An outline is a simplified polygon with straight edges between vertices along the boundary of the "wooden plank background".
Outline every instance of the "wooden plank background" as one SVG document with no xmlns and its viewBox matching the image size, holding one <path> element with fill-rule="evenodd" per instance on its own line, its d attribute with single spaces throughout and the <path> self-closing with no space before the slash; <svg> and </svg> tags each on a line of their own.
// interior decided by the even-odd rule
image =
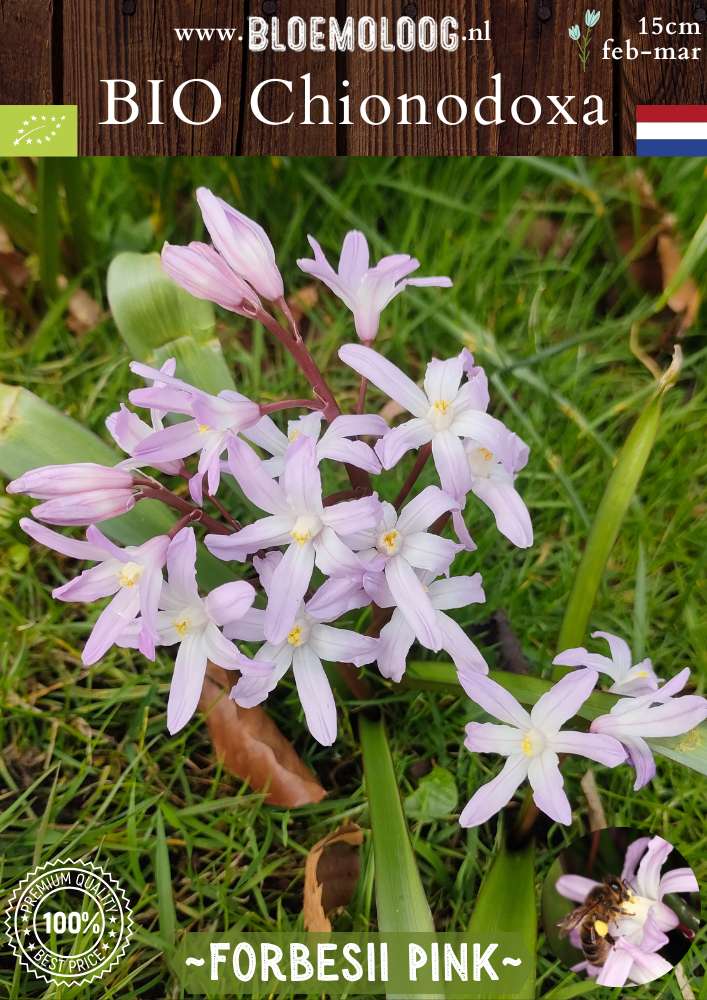
<svg viewBox="0 0 707 1000">
<path fill-rule="evenodd" d="M 504 0 L 290 0 L 0 0 L 0 104 L 77 103 L 79 108 L 81 154 L 144 155 L 286 154 L 293 155 L 490 155 L 632 154 L 634 150 L 635 106 L 642 103 L 707 103 L 707 0 Z M 403 14 L 412 17 L 455 15 L 465 27 L 491 21 L 491 43 L 463 43 L 455 54 L 446 52 L 260 53 L 248 52 L 240 41 L 177 41 L 173 27 L 243 27 L 248 16 L 338 16 L 399 18 Z M 470 116 L 460 127 L 438 123 L 433 109 L 442 95 L 460 93 L 472 109 L 475 99 L 490 92 L 492 74 L 502 73 L 505 112 L 516 95 L 576 94 L 575 111 L 589 92 L 602 95 L 609 120 L 604 126 L 519 126 L 506 114 L 505 124 L 479 127 Z M 338 98 L 349 94 L 354 109 L 367 94 L 381 93 L 395 106 L 396 94 L 423 94 L 431 112 L 428 126 L 365 125 L 354 112 L 354 125 L 299 125 L 301 74 L 310 72 L 313 92 L 327 96 L 335 120 Z M 171 94 L 178 83 L 196 76 L 212 80 L 223 94 L 224 110 L 211 124 L 193 128 L 171 114 Z M 98 82 L 105 77 L 124 77 L 142 85 L 143 114 L 132 126 L 100 126 L 105 113 L 105 87 Z M 670 44 L 702 47 L 700 60 L 668 62 L 645 57 L 615 62 L 602 59 L 602 43 L 609 36 L 618 47 L 629 36 L 639 48 Z M 290 98 L 281 87 L 271 88 L 262 107 L 275 119 L 295 110 L 293 124 L 274 127 L 256 121 L 247 104 L 254 85 L 269 77 L 292 79 L 296 93 Z M 567 33 L 570 23 L 582 23 L 586 7 L 601 9 L 601 20 L 594 33 L 589 64 L 585 73 Z M 658 15 L 667 20 L 699 22 L 702 34 L 680 37 L 639 36 L 639 17 Z M 148 125 L 146 80 L 163 79 L 163 125 Z M 193 118 L 206 117 L 211 107 L 203 86 L 184 94 L 184 106 Z"/>
</svg>

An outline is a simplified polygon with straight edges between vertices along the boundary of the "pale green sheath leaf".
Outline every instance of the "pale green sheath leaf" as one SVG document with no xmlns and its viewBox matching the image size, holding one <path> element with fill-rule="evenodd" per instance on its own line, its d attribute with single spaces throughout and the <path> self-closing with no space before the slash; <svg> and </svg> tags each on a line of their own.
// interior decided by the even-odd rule
<svg viewBox="0 0 707 1000">
<path fill-rule="evenodd" d="M 168 357 L 176 357 L 178 376 L 211 393 L 234 388 L 233 379 L 223 356 L 215 330 L 214 308 L 211 302 L 194 298 L 169 278 L 162 269 L 159 255 L 125 252 L 116 256 L 110 264 L 107 279 L 107 296 L 116 325 L 133 358 L 158 366 Z"/>
</svg>

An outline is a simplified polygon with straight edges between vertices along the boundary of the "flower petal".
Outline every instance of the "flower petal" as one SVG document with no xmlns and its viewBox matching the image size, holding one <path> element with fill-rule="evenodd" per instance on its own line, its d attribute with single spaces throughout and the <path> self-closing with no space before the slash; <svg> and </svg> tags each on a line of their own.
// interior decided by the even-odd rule
<svg viewBox="0 0 707 1000">
<path fill-rule="evenodd" d="M 167 553 L 167 568 L 170 587 L 187 604 L 199 599 L 198 588 L 196 580 L 196 540 L 193 528 L 184 526 L 175 536 L 170 543 Z"/>
<path fill-rule="evenodd" d="M 382 506 L 376 494 L 357 499 L 339 502 L 325 508 L 321 516 L 323 523 L 341 535 L 351 534 L 352 529 L 357 532 L 373 530 L 378 526 L 382 512 Z"/>
<path fill-rule="evenodd" d="M 248 500 L 260 509 L 272 514 L 287 514 L 289 509 L 282 487 L 268 474 L 259 458 L 251 448 L 237 437 L 231 437 L 228 447 L 228 464 L 231 472 Z"/>
<path fill-rule="evenodd" d="M 453 527 L 459 541 L 463 546 L 465 550 L 471 552 L 476 551 L 477 547 L 471 536 L 464 520 L 462 512 L 459 510 L 452 511 L 452 521 Z"/>
<path fill-rule="evenodd" d="M 433 431 L 428 421 L 415 417 L 387 431 L 377 442 L 374 449 L 384 469 L 392 469 L 408 451 L 418 448 L 430 442 L 433 437 Z"/>
<path fill-rule="evenodd" d="M 476 646 L 457 622 L 442 612 L 438 612 L 437 620 L 442 634 L 442 647 L 450 656 L 458 671 L 462 670 L 487 674 L 489 668 L 484 658 Z"/>
<path fill-rule="evenodd" d="M 521 754 L 513 757 L 509 757 L 500 773 L 489 782 L 483 785 L 477 790 L 460 815 L 459 822 L 462 827 L 472 827 L 480 825 L 502 809 L 510 800 L 518 787 L 525 780 L 528 771 L 527 758 Z"/>
<path fill-rule="evenodd" d="M 379 670 L 383 677 L 399 682 L 405 673 L 407 656 L 415 639 L 414 632 L 408 624 L 399 609 L 395 609 L 390 620 L 380 632 L 379 643 L 376 657 Z"/>
<path fill-rule="evenodd" d="M 668 872 L 662 875 L 659 885 L 659 899 L 668 894 L 677 893 L 691 893 L 699 891 L 699 885 L 693 872 L 690 868 L 682 867 Z"/>
<path fill-rule="evenodd" d="M 139 611 L 139 594 L 136 588 L 121 588 L 112 600 L 101 613 L 95 623 L 82 654 L 82 662 L 87 666 L 96 663 L 115 642 L 124 630 L 136 617 Z"/>
<path fill-rule="evenodd" d="M 429 591 L 431 602 L 435 608 L 442 611 L 450 609 L 464 608 L 471 604 L 485 602 L 485 595 L 482 585 L 482 578 L 480 572 L 470 575 L 456 576 L 438 580 L 429 585 Z"/>
<path fill-rule="evenodd" d="M 431 404 L 439 400 L 450 402 L 457 396 L 464 370 L 464 359 L 461 354 L 445 360 L 434 358 L 428 363 L 424 380 L 424 390 Z"/>
<path fill-rule="evenodd" d="M 659 887 L 662 867 L 673 850 L 673 845 L 659 835 L 651 838 L 647 849 L 641 860 L 637 870 L 635 883 L 638 894 L 654 900 L 659 900 Z"/>
<path fill-rule="evenodd" d="M 415 416 L 425 417 L 430 406 L 425 393 L 406 375 L 389 361 L 372 349 L 363 345 L 347 344 L 340 348 L 339 356 L 342 361 L 398 403 Z"/>
<path fill-rule="evenodd" d="M 294 522 L 290 515 L 272 515 L 260 519 L 230 535 L 212 534 L 205 536 L 204 543 L 209 551 L 220 559 L 242 561 L 248 553 L 260 551 L 260 549 L 287 544 L 292 541 L 290 534 Z"/>
<path fill-rule="evenodd" d="M 209 615 L 216 624 L 222 626 L 241 618 L 252 606 L 255 596 L 255 590 L 252 585 L 244 581 L 237 581 L 224 584 L 216 588 L 209 593 L 205 600 L 206 609 Z"/>
<path fill-rule="evenodd" d="M 515 698 L 499 684 L 490 678 L 480 675 L 474 672 L 470 673 L 461 669 L 458 673 L 460 683 L 470 698 L 490 715 L 512 726 L 525 730 L 531 727 L 530 716 Z"/>
<path fill-rule="evenodd" d="M 313 543 L 316 556 L 316 565 L 325 575 L 330 576 L 341 574 L 358 574 L 361 570 L 361 565 L 358 558 L 330 527 L 324 527 L 315 538 Z"/>
<path fill-rule="evenodd" d="M 451 540 L 429 532 L 420 531 L 405 535 L 400 554 L 411 566 L 437 574 L 446 572 L 461 546 Z"/>
<path fill-rule="evenodd" d="M 389 559 L 385 567 L 385 577 L 396 604 L 419 640 L 426 648 L 437 651 L 441 648 L 442 638 L 437 621 L 437 615 L 421 582 L 407 561 L 397 554 Z"/>
<path fill-rule="evenodd" d="M 100 546 L 86 541 L 69 538 L 26 517 L 20 519 L 19 523 L 22 530 L 37 542 L 65 556 L 84 560 L 103 561 L 106 557 L 106 551 Z"/>
<path fill-rule="evenodd" d="M 591 633 L 592 638 L 604 638 L 609 645 L 612 661 L 620 668 L 622 672 L 630 669 L 632 662 L 632 656 L 630 648 L 625 640 L 607 632 L 601 631 L 595 631 Z"/>
<path fill-rule="evenodd" d="M 283 642 L 294 622 L 310 582 L 314 566 L 315 550 L 311 543 L 300 544 L 294 543 L 289 546 L 272 577 L 265 617 L 265 638 L 272 643 Z"/>
<path fill-rule="evenodd" d="M 326 624 L 317 624 L 312 626 L 310 637 L 308 643 L 318 657 L 325 661 L 334 663 L 341 662 L 350 663 L 355 662 L 359 665 L 372 662 L 376 658 L 378 639 L 363 635 L 348 629 L 336 628 Z"/>
<path fill-rule="evenodd" d="M 511 482 L 493 478 L 471 477 L 471 491 L 487 505 L 492 512 L 499 532 L 520 548 L 527 548 L 533 544 L 533 530 L 529 512 L 523 500 Z"/>
<path fill-rule="evenodd" d="M 640 858 L 641 858 L 647 848 L 650 841 L 650 837 L 641 837 L 631 843 L 628 847 L 626 851 L 621 877 L 633 883 Z"/>
<path fill-rule="evenodd" d="M 181 729 L 191 718 L 196 710 L 203 686 L 207 662 L 207 655 L 202 637 L 199 633 L 187 634 L 179 645 L 172 678 L 167 708 L 167 725 L 169 732 L 173 735 Z"/>
<path fill-rule="evenodd" d="M 293 444 L 289 445 L 285 458 L 284 470 L 280 481 L 289 505 L 299 516 L 322 512 L 322 489 L 321 478 L 316 458 L 316 443 L 306 435 L 302 435 Z"/>
<path fill-rule="evenodd" d="M 338 618 L 350 611 L 368 606 L 372 600 L 362 587 L 362 575 L 352 576 L 345 575 L 327 578 L 309 600 L 306 605 L 307 614 L 318 622 L 328 622 Z"/>
<path fill-rule="evenodd" d="M 317 448 L 317 460 L 327 459 L 341 463 L 350 465 L 376 475 L 381 472 L 381 464 L 374 450 L 366 443 L 359 441 L 352 441 L 342 437 L 320 442 Z"/>
<path fill-rule="evenodd" d="M 313 650 L 307 644 L 295 649 L 293 660 L 293 671 L 299 697 L 302 705 L 309 730 L 318 742 L 327 746 L 333 744 L 337 735 L 337 722 L 336 707 L 333 694 L 327 677 L 321 662 Z"/>
<path fill-rule="evenodd" d="M 572 813 L 570 804 L 564 789 L 562 774 L 559 769 L 559 759 L 556 753 L 546 750 L 540 754 L 530 759 L 528 767 L 528 779 L 533 790 L 533 798 L 536 804 L 544 813 L 557 822 L 566 825 L 570 825 L 572 821 Z"/>
<path fill-rule="evenodd" d="M 533 707 L 530 715 L 533 725 L 547 734 L 558 732 L 563 723 L 576 714 L 579 708 L 584 704 L 596 685 L 599 676 L 595 671 L 583 669 L 565 676 L 540 698 Z"/>
<path fill-rule="evenodd" d="M 401 510 L 396 527 L 404 534 L 424 531 L 444 514 L 458 506 L 453 497 L 447 494 L 435 486 L 428 486 L 422 491 Z"/>
<path fill-rule="evenodd" d="M 586 757 L 610 767 L 614 767 L 626 761 L 626 752 L 619 741 L 613 737 L 587 732 L 578 732 L 563 730 L 553 737 L 551 743 L 552 749 L 558 753 L 567 753 Z"/>
<path fill-rule="evenodd" d="M 561 875 L 555 883 L 555 890 L 562 896 L 575 902 L 583 903 L 590 891 L 600 884 L 592 879 L 577 875 Z"/>
<path fill-rule="evenodd" d="M 461 439 L 449 429 L 442 431 L 437 431 L 432 440 L 432 452 L 434 461 L 443 489 L 461 503 L 466 496 L 471 486 L 471 476 L 467 456 Z"/>
<path fill-rule="evenodd" d="M 499 754 L 507 757 L 521 754 L 522 734 L 517 728 L 505 725 L 499 725 L 488 723 L 469 722 L 465 730 L 466 734 L 465 745 L 468 751 Z"/>
</svg>

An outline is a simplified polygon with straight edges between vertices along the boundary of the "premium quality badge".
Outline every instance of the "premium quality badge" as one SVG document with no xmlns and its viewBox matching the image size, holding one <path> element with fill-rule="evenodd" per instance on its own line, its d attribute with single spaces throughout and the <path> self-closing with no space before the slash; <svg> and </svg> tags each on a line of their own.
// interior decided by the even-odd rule
<svg viewBox="0 0 707 1000">
<path fill-rule="evenodd" d="M 132 921 L 129 901 L 124 891 L 110 874 L 93 863 L 68 859 L 49 862 L 34 869 L 22 880 L 12 894 L 6 913 L 6 931 L 12 950 L 23 966 L 38 979 L 78 986 L 98 979 L 119 962 L 125 953 L 132 934 Z"/>
</svg>

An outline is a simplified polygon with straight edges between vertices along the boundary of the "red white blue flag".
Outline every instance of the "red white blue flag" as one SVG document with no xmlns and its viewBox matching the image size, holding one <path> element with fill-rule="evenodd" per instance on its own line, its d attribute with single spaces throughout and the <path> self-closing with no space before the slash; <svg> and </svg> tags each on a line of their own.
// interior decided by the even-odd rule
<svg viewBox="0 0 707 1000">
<path fill-rule="evenodd" d="M 707 156 L 707 105 L 638 105 L 636 111 L 636 155 L 657 156 Z"/>
</svg>

